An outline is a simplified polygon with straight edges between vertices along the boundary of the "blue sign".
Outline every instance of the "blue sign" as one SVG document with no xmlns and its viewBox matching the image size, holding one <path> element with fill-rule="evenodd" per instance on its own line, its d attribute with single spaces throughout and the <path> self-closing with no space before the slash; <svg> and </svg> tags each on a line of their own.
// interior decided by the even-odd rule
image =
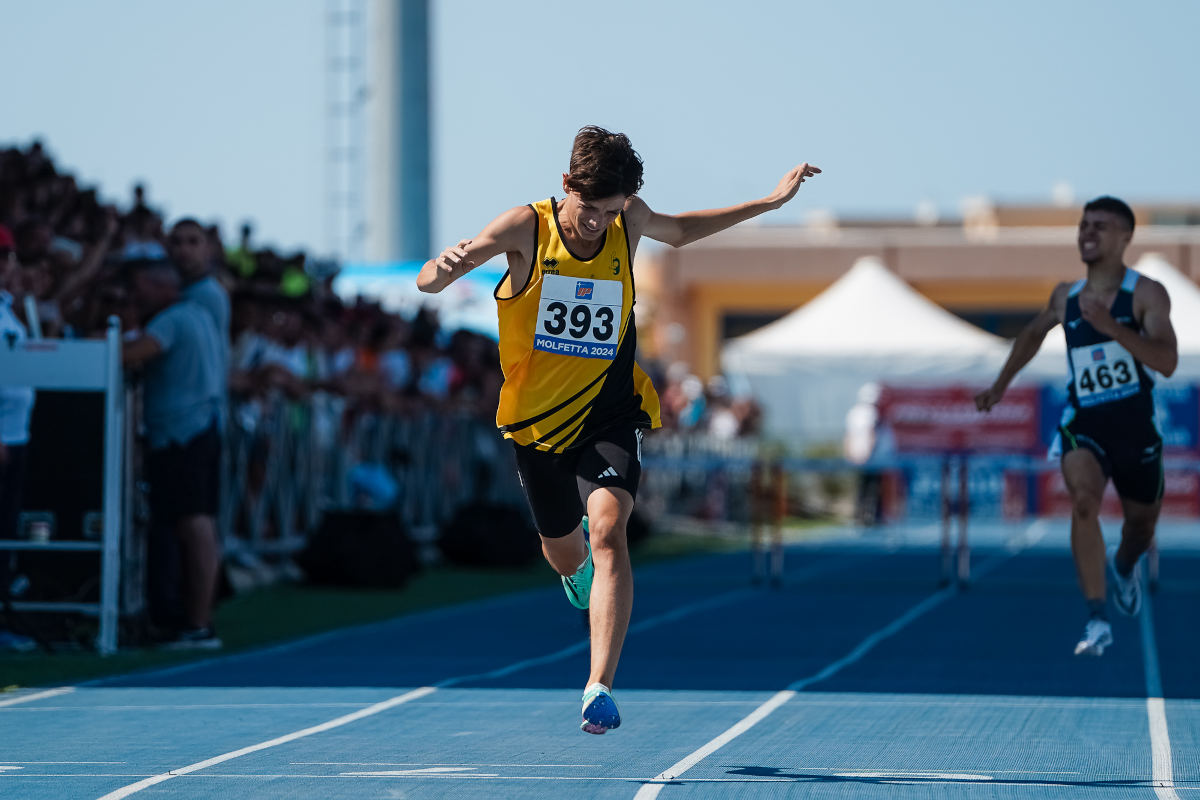
<svg viewBox="0 0 1200 800">
<path fill-rule="evenodd" d="M 1167 451 L 1184 451 L 1193 452 L 1200 448 L 1200 389 L 1194 384 L 1174 383 L 1160 380 L 1154 389 L 1156 417 Z M 1040 435 L 1042 441 L 1048 448 L 1061 422 L 1068 400 L 1067 387 L 1057 384 L 1046 384 L 1041 393 Z"/>
</svg>

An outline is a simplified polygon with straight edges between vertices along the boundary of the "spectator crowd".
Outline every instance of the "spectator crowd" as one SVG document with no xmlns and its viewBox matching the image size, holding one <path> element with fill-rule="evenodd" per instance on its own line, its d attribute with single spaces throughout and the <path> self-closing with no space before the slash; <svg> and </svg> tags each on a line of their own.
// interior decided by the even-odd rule
<svg viewBox="0 0 1200 800">
<path fill-rule="evenodd" d="M 166 623 L 182 646 L 219 646 L 208 615 L 219 549 L 213 502 L 219 479 L 204 472 L 219 463 L 220 442 L 233 408 L 244 417 L 269 398 L 302 401 L 317 394 L 338 397 L 345 414 L 376 413 L 412 416 L 431 410 L 464 412 L 489 420 L 495 415 L 502 378 L 495 341 L 473 331 L 444 329 L 433 310 L 424 308 L 409 316 L 392 313 L 366 297 L 348 301 L 332 291 L 338 265 L 305 254 L 254 245 L 251 225 L 243 225 L 232 242 L 219 227 L 190 218 L 166 219 L 138 184 L 126 207 L 105 202 L 97 192 L 58 167 L 41 142 L 0 150 L 0 334 L 13 341 L 26 337 L 91 338 L 103 335 L 110 315 L 121 319 L 127 368 L 143 378 L 142 436 L 147 446 L 152 514 L 175 533 L 161 539 L 168 544 L 159 571 L 182 596 L 163 603 L 176 605 L 176 617 Z M 752 400 L 735 396 L 721 377 L 705 384 L 681 363 L 665 368 L 647 363 L 661 397 L 666 428 L 730 439 L 757 432 L 760 412 Z M 22 472 L 35 398 L 31 389 L 0 386 L 0 539 L 16 539 Z M 7 558 L 0 553 L 0 601 L 8 594 Z M 0 618 L 0 648 L 6 646 Z"/>
<path fill-rule="evenodd" d="M 280 389 L 295 397 L 318 389 L 338 391 L 368 406 L 402 409 L 429 404 L 462 406 L 492 415 L 501 375 L 494 345 L 487 337 L 465 331 L 443 331 L 434 312 L 425 309 L 410 319 L 389 312 L 367 298 L 346 303 L 331 290 L 337 268 L 303 253 L 282 253 L 270 247 L 253 247 L 251 227 L 243 226 L 235 243 L 228 244 L 216 225 L 197 225 L 207 239 L 208 269 L 230 298 L 230 389 L 236 399 Z M 90 337 L 102 334 L 108 315 L 117 314 L 126 330 L 137 330 L 142 324 L 125 267 L 134 262 L 167 258 L 170 228 L 138 185 L 127 210 L 103 203 L 95 189 L 82 187 L 73 176 L 59 171 L 42 145 L 38 141 L 23 149 L 0 150 L 0 248 L 15 260 L 8 287 L 16 314 L 46 337 Z M 37 320 L 25 319 L 30 297 Z"/>
</svg>

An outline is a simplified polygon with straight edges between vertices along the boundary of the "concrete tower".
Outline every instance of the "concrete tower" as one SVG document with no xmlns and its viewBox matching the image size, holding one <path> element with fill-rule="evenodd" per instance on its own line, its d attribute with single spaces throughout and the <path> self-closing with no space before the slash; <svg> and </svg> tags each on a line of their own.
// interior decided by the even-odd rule
<svg viewBox="0 0 1200 800">
<path fill-rule="evenodd" d="M 429 13 L 428 0 L 371 0 L 368 16 L 370 34 L 368 50 L 369 82 L 366 259 L 375 263 L 406 260 L 423 261 L 435 254 L 431 251 L 430 188 Z"/>
</svg>

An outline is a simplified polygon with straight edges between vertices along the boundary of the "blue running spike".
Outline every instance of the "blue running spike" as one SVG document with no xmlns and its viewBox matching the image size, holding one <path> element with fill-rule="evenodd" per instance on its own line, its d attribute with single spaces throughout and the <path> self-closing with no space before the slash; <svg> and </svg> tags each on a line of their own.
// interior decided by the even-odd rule
<svg viewBox="0 0 1200 800">
<path fill-rule="evenodd" d="M 592 688 L 583 697 L 583 720 L 580 727 L 582 731 L 592 734 L 603 734 L 609 730 L 617 728 L 621 725 L 620 714 L 614 699 L 604 687 L 595 683 Z"/>
</svg>

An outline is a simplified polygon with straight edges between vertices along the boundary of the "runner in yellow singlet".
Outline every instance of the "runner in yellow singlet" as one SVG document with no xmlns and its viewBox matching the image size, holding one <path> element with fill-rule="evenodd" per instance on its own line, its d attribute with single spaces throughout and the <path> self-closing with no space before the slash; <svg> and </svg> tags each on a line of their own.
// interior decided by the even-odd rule
<svg viewBox="0 0 1200 800">
<path fill-rule="evenodd" d="M 423 292 L 438 292 L 490 258 L 505 254 L 509 270 L 494 291 L 498 307 L 500 359 L 504 375 L 496 423 L 515 448 L 519 476 L 540 535 L 546 560 L 561 576 L 569 601 L 590 612 L 591 669 L 584 691 L 582 731 L 599 734 L 620 726 L 620 715 L 610 693 L 631 613 L 633 588 L 626 533 L 640 477 L 642 432 L 660 425 L 659 399 L 648 377 L 636 363 L 634 256 L 641 236 L 679 247 L 784 205 L 795 195 L 801 183 L 821 171 L 805 162 L 790 170 L 767 197 L 727 208 L 668 215 L 654 212 L 637 194 L 642 185 L 642 161 L 625 135 L 590 126 L 581 129 L 574 140 L 568 172 L 562 175 L 564 196 L 510 209 L 493 220 L 475 238 L 461 240 L 424 265 L 416 281 Z"/>
</svg>

